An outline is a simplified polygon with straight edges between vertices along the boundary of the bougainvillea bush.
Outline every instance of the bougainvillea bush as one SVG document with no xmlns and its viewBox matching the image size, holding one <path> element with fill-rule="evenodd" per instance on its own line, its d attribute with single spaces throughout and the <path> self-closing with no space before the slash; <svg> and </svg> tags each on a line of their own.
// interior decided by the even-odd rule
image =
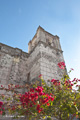
<svg viewBox="0 0 80 120">
<path fill-rule="evenodd" d="M 71 120 L 75 117 L 79 118 L 80 116 L 80 86 L 77 84 L 80 80 L 75 78 L 71 81 L 68 75 L 63 75 L 63 78 L 60 80 L 53 79 L 48 81 L 49 84 L 46 84 L 46 83 L 43 79 L 41 74 L 39 77 L 42 80 L 41 85 L 36 82 L 36 84 L 31 85 L 27 85 L 23 86 L 15 85 L 12 84 L 8 85 L 8 88 L 4 87 L 6 86 L 1 85 L 1 90 L 5 90 L 5 91 L 10 94 L 6 94 L 8 95 L 1 94 L 0 97 L 1 98 L 0 105 L 0 114 L 3 115 L 7 114 L 14 115 L 14 117 L 26 116 L 26 119 L 32 120 L 30 119 L 35 118 L 36 120 L 43 119 L 47 118 L 47 120 L 56 118 L 59 120 Z M 17 89 L 18 89 L 24 88 L 27 87 L 27 92 L 23 93 L 25 94 L 19 93 L 18 93 Z M 58 65 L 61 70 L 64 69 L 65 69 L 65 63 L 63 62 L 58 63 Z M 77 86 L 77 90 L 73 89 L 74 84 L 76 88 Z M 72 69 L 68 72 L 70 73 L 73 69 Z"/>
</svg>

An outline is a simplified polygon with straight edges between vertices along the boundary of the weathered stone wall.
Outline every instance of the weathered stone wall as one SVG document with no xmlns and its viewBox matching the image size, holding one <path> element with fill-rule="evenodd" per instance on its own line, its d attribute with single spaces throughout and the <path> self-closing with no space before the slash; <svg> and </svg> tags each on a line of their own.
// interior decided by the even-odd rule
<svg viewBox="0 0 80 120">
<path fill-rule="evenodd" d="M 48 80 L 50 80 L 54 78 L 55 79 L 61 79 L 63 72 L 63 70 L 60 70 L 57 65 L 59 63 L 57 62 L 64 61 L 64 59 L 61 59 L 59 58 L 55 49 L 49 47 L 49 45 L 44 46 L 46 45 L 42 43 L 41 44 L 40 49 L 41 55 L 40 64 L 41 74 L 43 75 L 43 79 L 46 80 L 50 79 Z M 62 55 L 61 51 L 57 50 L 61 53 Z M 60 71 L 60 75 L 59 73 Z"/>
<path fill-rule="evenodd" d="M 22 52 L 22 50 L 16 48 L 12 48 L 3 44 L 0 44 L 1 49 L 0 52 L 0 84 L 2 84 L 6 85 L 11 83 L 16 84 L 23 84 L 24 81 L 27 82 L 27 64 L 28 54 L 24 52 Z"/>
<path fill-rule="evenodd" d="M 40 64 L 39 60 L 41 57 L 41 55 L 39 47 L 40 47 L 39 44 L 38 44 L 30 54 L 27 62 L 28 67 L 27 76 L 29 72 L 30 74 L 30 78 L 29 79 L 33 81 L 33 80 L 37 80 L 39 75 L 40 75 Z"/>
</svg>

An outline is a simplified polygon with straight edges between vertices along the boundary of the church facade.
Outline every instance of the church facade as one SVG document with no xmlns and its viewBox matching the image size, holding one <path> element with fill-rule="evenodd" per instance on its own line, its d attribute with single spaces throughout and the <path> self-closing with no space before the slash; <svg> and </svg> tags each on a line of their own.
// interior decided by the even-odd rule
<svg viewBox="0 0 80 120">
<path fill-rule="evenodd" d="M 63 70 L 60 70 L 60 69 L 57 65 L 59 62 L 64 61 L 63 55 L 63 51 L 62 51 L 60 43 L 59 38 L 58 36 L 55 36 L 51 34 L 46 31 L 41 27 L 39 26 L 36 32 L 36 33 L 33 38 L 29 43 L 28 46 L 28 53 L 22 51 L 21 49 L 17 48 L 13 48 L 4 44 L 0 43 L 0 84 L 2 84 L 6 85 L 11 83 L 16 84 L 17 84 L 21 85 L 26 83 L 29 82 L 39 79 L 38 75 L 42 74 L 44 80 L 47 82 L 48 78 L 50 80 L 54 78 L 55 79 L 61 79 L 63 72 Z"/>
</svg>

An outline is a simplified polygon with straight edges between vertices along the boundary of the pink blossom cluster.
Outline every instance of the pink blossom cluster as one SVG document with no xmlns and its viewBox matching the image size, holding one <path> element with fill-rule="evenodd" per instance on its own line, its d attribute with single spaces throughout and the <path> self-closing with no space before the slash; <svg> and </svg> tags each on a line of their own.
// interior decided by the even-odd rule
<svg viewBox="0 0 80 120">
<path fill-rule="evenodd" d="M 52 79 L 51 82 L 56 86 L 60 85 L 60 81 L 58 80 Z"/>
<path fill-rule="evenodd" d="M 2 115 L 4 110 L 3 106 L 3 102 L 1 100 L 0 103 L 0 114 Z"/>
<path fill-rule="evenodd" d="M 59 68 L 64 69 L 65 67 L 65 63 L 63 62 L 59 62 L 58 64 Z"/>
<path fill-rule="evenodd" d="M 27 108 L 36 106 L 36 109 L 38 112 L 39 113 L 44 110 L 43 109 L 41 106 L 46 104 L 48 106 L 51 104 L 48 102 L 53 101 L 54 101 L 54 96 L 52 95 L 47 94 L 42 90 L 44 90 L 43 87 L 39 86 L 35 87 L 37 88 L 31 88 L 29 92 L 25 92 L 27 93 L 21 95 L 20 100 L 24 109 L 26 106 L 27 109 L 29 109 Z"/>
</svg>

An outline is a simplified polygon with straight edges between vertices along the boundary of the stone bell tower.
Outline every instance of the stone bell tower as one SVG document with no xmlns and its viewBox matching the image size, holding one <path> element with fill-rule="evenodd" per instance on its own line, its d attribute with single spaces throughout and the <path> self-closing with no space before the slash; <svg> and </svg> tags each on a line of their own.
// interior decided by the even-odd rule
<svg viewBox="0 0 80 120">
<path fill-rule="evenodd" d="M 26 80 L 33 80 L 37 79 L 40 74 L 42 74 L 44 80 L 47 81 L 49 78 L 50 80 L 54 78 L 55 79 L 61 79 L 63 72 L 63 70 L 60 70 L 58 66 L 57 65 L 59 62 L 64 61 L 63 55 L 63 51 L 62 51 L 60 43 L 59 38 L 58 36 L 55 36 L 51 34 L 46 31 L 41 27 L 39 26 L 36 32 L 36 33 L 33 38 L 29 43 L 28 46 L 29 44 L 28 49 L 29 55 L 27 63 L 28 67 L 28 74 L 27 72 L 28 79 Z"/>
</svg>

